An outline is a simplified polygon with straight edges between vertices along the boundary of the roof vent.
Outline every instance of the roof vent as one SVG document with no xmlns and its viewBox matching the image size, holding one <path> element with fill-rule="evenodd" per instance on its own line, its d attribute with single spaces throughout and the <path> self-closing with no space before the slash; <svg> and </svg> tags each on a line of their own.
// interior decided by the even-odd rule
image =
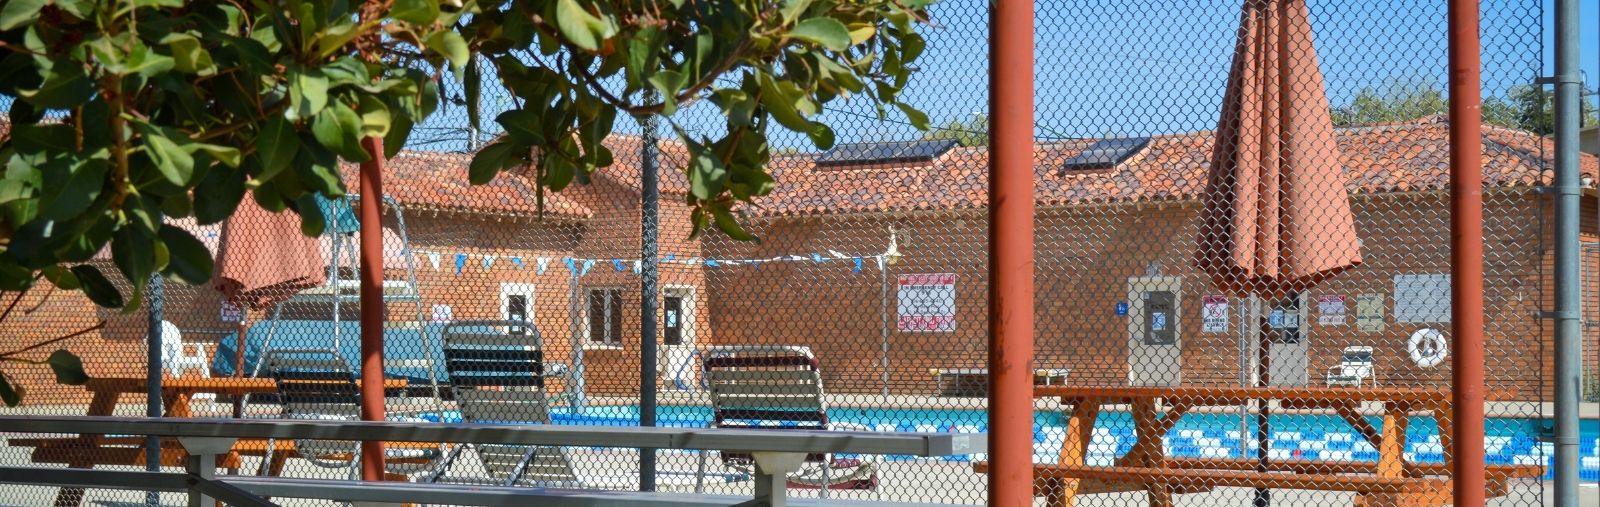
<svg viewBox="0 0 1600 507">
<path fill-rule="evenodd" d="M 1146 147 L 1150 141 L 1150 137 L 1132 137 L 1130 138 L 1106 139 L 1098 141 L 1069 159 L 1064 164 L 1063 169 L 1069 171 L 1078 170 L 1109 169 L 1126 160 Z"/>
<path fill-rule="evenodd" d="M 947 152 L 959 143 L 955 140 L 930 140 L 887 142 L 842 144 L 820 154 L 815 160 L 816 164 L 833 166 L 842 165 L 899 162 L 922 162 L 929 161 Z"/>
</svg>

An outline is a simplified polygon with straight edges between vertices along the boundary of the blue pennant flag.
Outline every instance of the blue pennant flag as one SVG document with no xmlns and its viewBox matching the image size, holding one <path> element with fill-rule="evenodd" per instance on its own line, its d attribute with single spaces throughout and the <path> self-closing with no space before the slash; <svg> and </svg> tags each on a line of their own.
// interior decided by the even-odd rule
<svg viewBox="0 0 1600 507">
<path fill-rule="evenodd" d="M 579 272 L 580 276 L 584 275 L 593 268 L 596 260 L 590 259 L 585 259 L 583 265 L 582 270 Z"/>
<path fill-rule="evenodd" d="M 577 274 L 578 271 L 575 263 L 575 259 L 568 257 L 564 257 L 563 261 L 566 266 L 572 274 Z"/>
<path fill-rule="evenodd" d="M 469 255 L 463 253 L 459 253 L 455 255 L 455 273 L 458 275 L 462 273 L 463 269 Z"/>
<path fill-rule="evenodd" d="M 525 270 L 526 266 L 522 258 L 518 256 L 510 256 L 509 259 L 517 268 L 521 270 Z"/>
<path fill-rule="evenodd" d="M 675 254 L 666 254 L 663 258 L 663 262 L 669 262 L 673 261 L 676 257 Z"/>
<path fill-rule="evenodd" d="M 859 273 L 862 271 L 863 263 L 863 259 L 859 257 L 852 258 L 854 262 L 853 273 Z"/>
<path fill-rule="evenodd" d="M 709 267 L 717 267 L 720 265 L 718 261 L 714 259 L 708 258 L 704 260 L 704 264 Z"/>
<path fill-rule="evenodd" d="M 820 254 L 816 253 L 812 253 L 811 258 L 815 263 L 820 263 L 824 262 L 824 258 Z"/>
<path fill-rule="evenodd" d="M 622 260 L 618 259 L 612 259 L 612 264 L 615 269 L 619 272 L 627 270 Z"/>
</svg>

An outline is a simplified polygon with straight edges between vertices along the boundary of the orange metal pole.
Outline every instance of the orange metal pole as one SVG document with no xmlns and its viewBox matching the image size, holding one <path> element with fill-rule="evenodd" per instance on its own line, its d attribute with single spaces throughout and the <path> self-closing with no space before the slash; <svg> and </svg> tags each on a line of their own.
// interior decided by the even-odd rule
<svg viewBox="0 0 1600 507">
<path fill-rule="evenodd" d="M 1483 294 L 1482 168 L 1479 4 L 1477 0 L 1451 0 L 1448 10 L 1451 198 L 1452 348 L 1454 426 L 1453 445 L 1447 452 L 1454 452 L 1454 506 L 1479 507 L 1485 503 Z"/>
<path fill-rule="evenodd" d="M 370 156 L 370 160 L 361 164 L 359 176 L 360 182 L 360 280 L 361 414 L 363 420 L 382 421 L 386 419 L 385 409 L 383 345 L 384 339 L 383 260 L 382 225 L 382 177 L 384 148 L 380 137 L 365 137 L 361 143 Z M 361 445 L 361 468 L 363 480 L 374 481 L 383 480 L 385 451 L 383 441 L 363 441 Z"/>
<path fill-rule="evenodd" d="M 989 506 L 1033 506 L 1032 443 L 1034 296 L 1034 173 L 1033 169 L 1034 33 L 1034 7 L 1031 0 L 994 0 L 990 23 L 990 83 L 989 296 L 989 450 L 990 470 L 988 480 Z"/>
</svg>

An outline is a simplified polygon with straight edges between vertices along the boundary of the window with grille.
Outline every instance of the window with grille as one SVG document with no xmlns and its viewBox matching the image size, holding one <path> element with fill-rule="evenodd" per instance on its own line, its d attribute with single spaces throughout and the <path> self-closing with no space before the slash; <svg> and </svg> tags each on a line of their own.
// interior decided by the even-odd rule
<svg viewBox="0 0 1600 507">
<path fill-rule="evenodd" d="M 588 325 L 588 340 L 590 345 L 620 347 L 622 343 L 622 290 L 615 288 L 592 288 L 587 291 Z"/>
</svg>

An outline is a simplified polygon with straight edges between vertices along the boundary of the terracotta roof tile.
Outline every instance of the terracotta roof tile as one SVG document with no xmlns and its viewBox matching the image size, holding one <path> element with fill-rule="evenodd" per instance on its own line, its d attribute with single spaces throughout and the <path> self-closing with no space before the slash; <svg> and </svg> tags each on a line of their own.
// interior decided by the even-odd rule
<svg viewBox="0 0 1600 507">
<path fill-rule="evenodd" d="M 768 197 L 746 211 L 757 216 L 772 216 L 972 208 L 984 206 L 987 199 L 986 167 L 988 160 L 986 148 L 958 148 L 929 163 L 819 168 L 808 156 L 790 156 L 774 161 L 779 187 Z M 1042 144 L 1035 147 L 1037 201 L 1044 206 L 1083 203 L 1190 199 L 1204 191 L 1213 142 L 1210 132 L 1155 137 L 1141 153 L 1110 169 L 1063 171 L 1063 162 L 1094 142 L 1089 140 Z M 1410 123 L 1338 129 L 1338 137 L 1349 191 L 1358 193 L 1434 190 L 1446 188 L 1448 181 L 1448 125 L 1432 118 Z M 1484 126 L 1484 183 L 1493 187 L 1529 186 L 1551 182 L 1552 174 L 1547 169 L 1554 153 L 1553 141 L 1528 132 Z M 1600 175 L 1600 158 L 1582 154 L 1582 172 L 1591 176 Z"/>
<path fill-rule="evenodd" d="M 538 213 L 534 184 L 528 177 L 514 173 L 502 173 L 486 185 L 470 185 L 467 175 L 471 154 L 406 150 L 385 163 L 384 191 L 407 208 L 498 213 L 532 217 Z M 545 213 L 550 216 L 569 218 L 586 218 L 592 216 L 592 210 L 570 198 L 554 192 L 545 192 Z M 358 191 L 357 165 L 345 163 L 340 165 L 344 180 L 351 191 Z"/>
</svg>

